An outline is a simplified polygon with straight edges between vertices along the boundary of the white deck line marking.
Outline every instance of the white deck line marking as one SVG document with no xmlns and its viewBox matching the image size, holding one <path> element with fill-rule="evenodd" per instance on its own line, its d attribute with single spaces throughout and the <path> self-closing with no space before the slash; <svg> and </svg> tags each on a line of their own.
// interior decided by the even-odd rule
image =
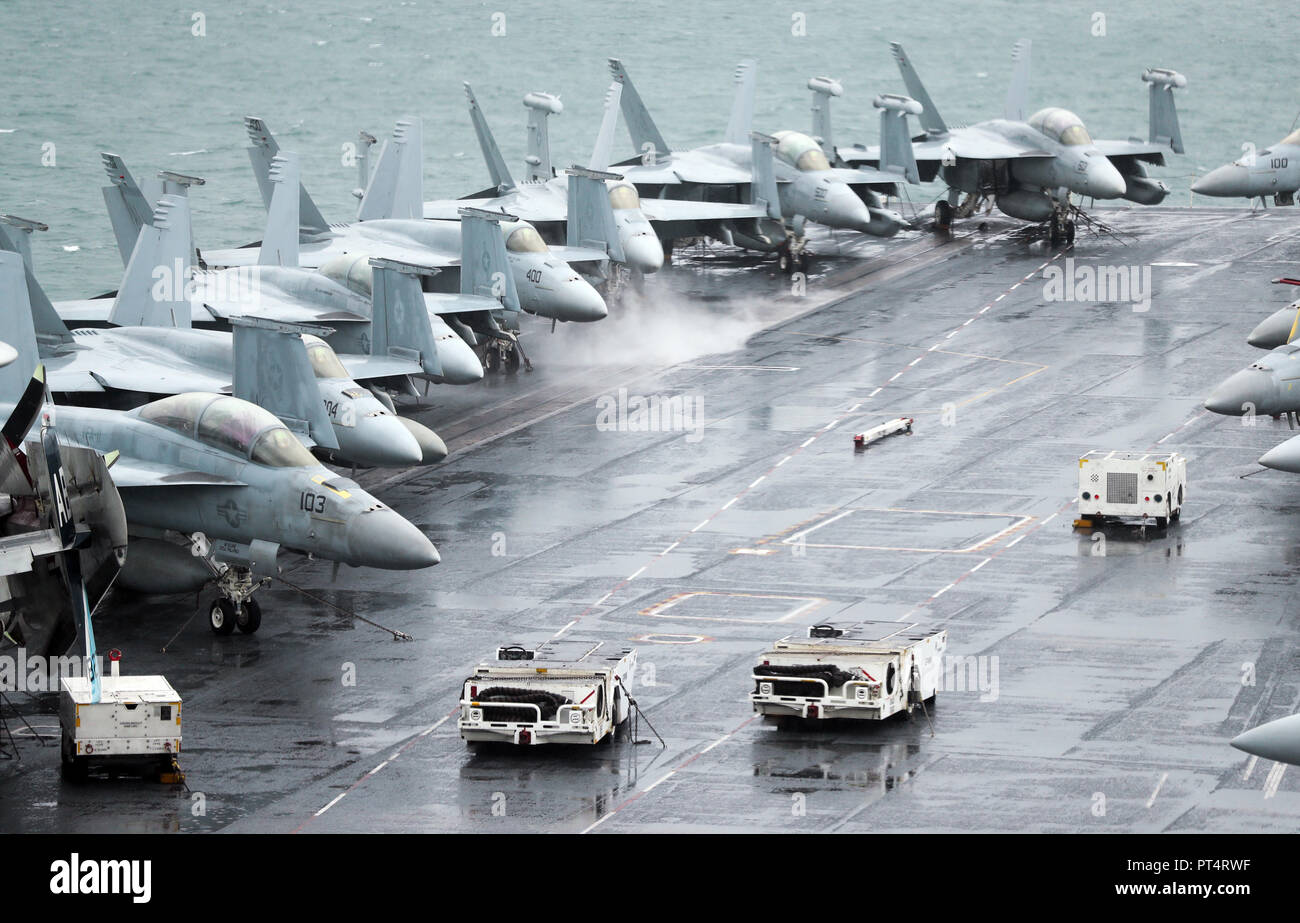
<svg viewBox="0 0 1300 923">
<path fill-rule="evenodd" d="M 945 339 L 951 339 L 958 331 L 959 328 L 953 330 L 946 334 Z"/>
<path fill-rule="evenodd" d="M 1264 790 L 1264 797 L 1268 799 L 1275 796 L 1287 767 L 1285 763 L 1277 762 L 1270 770 L 1266 779 Z"/>
<path fill-rule="evenodd" d="M 826 424 L 823 428 L 822 432 L 828 431 L 835 427 L 838 424 L 839 420 L 833 420 Z"/>
<path fill-rule="evenodd" d="M 386 759 L 379 764 L 368 773 L 368 775 L 372 776 L 376 774 L 391 762 L 391 759 Z"/>
<path fill-rule="evenodd" d="M 667 548 L 665 548 L 661 555 L 666 555 L 672 551 L 680 545 L 680 540 L 672 542 Z"/>
<path fill-rule="evenodd" d="M 999 302 L 1007 296 L 1005 292 L 1001 294 L 994 299 L 994 303 Z"/>
<path fill-rule="evenodd" d="M 883 387 L 878 387 L 868 396 L 873 397 L 880 393 L 883 389 Z"/>
<path fill-rule="evenodd" d="M 852 413 L 856 411 L 861 407 L 861 403 L 855 403 L 846 413 Z"/>
<path fill-rule="evenodd" d="M 1157 444 L 1161 444 L 1163 443 L 1174 435 L 1176 431 L 1166 434 L 1165 436 L 1158 440 Z"/>
<path fill-rule="evenodd" d="M 977 313 L 981 315 L 987 312 L 993 306 L 989 305 L 981 309 L 981 310 Z"/>
<path fill-rule="evenodd" d="M 555 633 L 552 637 L 557 638 L 562 635 L 578 621 L 575 619 L 569 622 Z M 607 595 L 594 605 L 599 605 L 612 594 L 605 594 Z"/>
<path fill-rule="evenodd" d="M 942 344 L 937 342 L 929 348 L 928 352 L 932 352 L 938 350 Z"/>
<path fill-rule="evenodd" d="M 1014 290 L 1019 287 L 1022 283 L 1023 282 L 1018 282 L 1012 285 L 1010 290 Z"/>
<path fill-rule="evenodd" d="M 902 371 L 895 373 L 892 377 L 888 379 L 888 382 L 892 382 L 902 375 Z"/>
<path fill-rule="evenodd" d="M 921 356 L 919 356 L 909 363 L 909 367 L 914 366 L 920 362 L 924 358 Z"/>
<path fill-rule="evenodd" d="M 1162 773 L 1162 775 L 1154 791 L 1148 800 L 1146 806 L 1148 809 L 1152 807 L 1163 785 L 1168 777 L 1168 772 Z"/>
<path fill-rule="evenodd" d="M 940 590 L 935 593 L 930 599 L 936 599 L 954 587 L 955 583 L 950 583 Z"/>
<path fill-rule="evenodd" d="M 314 817 L 318 817 L 322 815 L 345 797 L 347 793 L 346 791 L 339 794 L 322 808 L 315 812 Z"/>
<path fill-rule="evenodd" d="M 779 467 L 787 462 L 791 460 L 792 456 L 788 455 L 780 460 L 775 467 Z"/>
<path fill-rule="evenodd" d="M 1259 759 L 1258 755 L 1251 755 L 1247 763 L 1244 774 L 1242 776 L 1242 781 L 1248 781 Z"/>
<path fill-rule="evenodd" d="M 449 719 L 450 715 L 446 715 L 420 733 L 418 736 L 422 737 L 427 736 L 443 724 Z"/>
<path fill-rule="evenodd" d="M 1045 525 L 1057 516 L 1058 516 L 1060 511 L 1058 511 L 1045 518 L 1042 522 L 1042 525 Z"/>
<path fill-rule="evenodd" d="M 758 486 L 760 483 L 766 479 L 766 475 L 762 475 L 753 481 L 746 490 L 751 490 Z"/>
<path fill-rule="evenodd" d="M 707 518 L 689 531 L 693 533 L 698 531 L 702 528 L 708 524 L 709 520 Z"/>
<path fill-rule="evenodd" d="M 1026 537 L 1025 535 L 1019 536 L 1008 544 L 1008 548 L 1012 547 L 1018 543 Z"/>
<path fill-rule="evenodd" d="M 990 557 L 986 558 L 978 564 L 973 567 L 968 573 L 973 573 L 977 571 L 990 562 L 993 559 Z"/>
<path fill-rule="evenodd" d="M 805 448 L 813 442 L 817 438 L 815 435 L 810 437 L 801 444 L 800 448 Z"/>
<path fill-rule="evenodd" d="M 740 498 L 736 497 L 732 497 L 721 509 L 726 510 L 736 502 Z"/>
<path fill-rule="evenodd" d="M 643 573 L 644 573 L 648 566 L 644 565 L 626 579 L 630 582 L 635 579 Z"/>
</svg>

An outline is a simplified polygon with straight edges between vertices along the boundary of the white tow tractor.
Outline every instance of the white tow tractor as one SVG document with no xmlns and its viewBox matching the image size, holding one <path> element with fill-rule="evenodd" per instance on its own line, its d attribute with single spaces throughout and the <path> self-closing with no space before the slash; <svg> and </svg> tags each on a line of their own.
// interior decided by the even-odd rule
<svg viewBox="0 0 1300 923">
<path fill-rule="evenodd" d="M 111 673 L 103 678 L 92 676 L 62 678 L 60 685 L 61 758 L 64 775 L 72 781 L 85 780 L 91 763 L 143 766 L 154 771 L 161 782 L 178 782 L 184 779 L 176 763 L 181 747 L 181 697 L 162 675 L 122 676 L 119 672 L 120 653 L 115 650 L 109 653 Z"/>
<path fill-rule="evenodd" d="M 627 690 L 635 670 L 637 653 L 634 648 L 606 646 L 600 640 L 555 639 L 533 647 L 515 644 L 499 647 L 495 659 L 481 663 L 463 685 L 458 726 L 462 739 L 468 742 L 495 741 L 526 745 L 553 743 L 597 744 L 627 720 L 633 706 Z"/>
<path fill-rule="evenodd" d="M 842 624 L 825 623 L 809 627 L 806 636 L 787 636 L 761 654 L 752 672 L 753 690 L 749 695 L 755 711 L 764 715 L 817 719 L 844 718 L 882 720 L 900 712 L 932 704 L 942 680 L 942 660 L 947 644 L 947 630 L 889 621 L 862 621 Z"/>
<path fill-rule="evenodd" d="M 1160 529 L 1179 519 L 1186 494 L 1186 458 L 1178 453 L 1157 453 L 1092 451 L 1079 458 L 1079 482 L 1077 527 L 1087 527 L 1105 520 L 1138 520 L 1144 525 L 1151 520 Z"/>
</svg>

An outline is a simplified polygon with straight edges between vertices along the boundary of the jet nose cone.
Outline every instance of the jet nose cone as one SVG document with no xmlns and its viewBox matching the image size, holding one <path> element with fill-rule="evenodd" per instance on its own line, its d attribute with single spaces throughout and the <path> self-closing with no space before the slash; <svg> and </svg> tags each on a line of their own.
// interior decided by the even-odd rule
<svg viewBox="0 0 1300 923">
<path fill-rule="evenodd" d="M 867 231 L 872 225 L 872 215 L 868 205 L 845 183 L 834 183 L 829 186 L 821 223 L 833 228 L 840 228 Z"/>
<path fill-rule="evenodd" d="M 1239 735 L 1230 742 L 1233 747 L 1256 756 L 1294 765 L 1300 765 L 1300 715 L 1291 715 L 1254 728 Z"/>
<path fill-rule="evenodd" d="M 393 510 L 383 508 L 362 513 L 351 522 L 347 532 L 352 564 L 390 570 L 415 570 L 439 564 L 440 556 L 432 542 L 411 523 Z"/>
<path fill-rule="evenodd" d="M 1214 197 L 1247 197 L 1249 193 L 1248 188 L 1249 172 L 1246 167 L 1236 164 L 1228 164 L 1216 168 L 1193 183 L 1191 189 L 1193 193 Z"/>
<path fill-rule="evenodd" d="M 402 416 L 395 417 L 406 429 L 418 445 L 421 452 L 421 457 L 417 464 L 434 464 L 443 460 L 449 454 L 446 444 L 435 432 L 416 421 Z"/>
<path fill-rule="evenodd" d="M 1272 349 L 1286 344 L 1297 319 L 1297 307 L 1292 305 L 1275 312 L 1255 327 L 1248 338 L 1249 345 L 1264 349 Z"/>
<path fill-rule="evenodd" d="M 1300 473 L 1300 438 L 1294 437 L 1267 451 L 1258 461 L 1261 466 L 1278 470 L 1294 473 Z"/>
<path fill-rule="evenodd" d="M 651 274 L 658 271 L 663 266 L 663 251 L 661 242 L 652 232 L 642 231 L 628 236 L 622 241 L 628 265 L 644 274 Z"/>
<path fill-rule="evenodd" d="M 1235 373 L 1218 386 L 1204 402 L 1205 409 L 1220 414 L 1238 416 L 1248 413 L 1272 413 L 1267 405 L 1271 389 L 1271 376 L 1265 371 L 1254 369 L 1247 369 Z"/>
<path fill-rule="evenodd" d="M 448 336 L 440 337 L 437 341 L 438 359 L 442 369 L 442 381 L 449 384 L 471 384 L 482 379 L 484 375 L 482 363 L 469 345 L 458 335 L 452 333 Z"/>
<path fill-rule="evenodd" d="M 1087 175 L 1088 195 L 1093 198 L 1104 199 L 1121 198 L 1127 190 L 1127 185 L 1122 175 L 1108 159 L 1094 157 L 1088 169 Z"/>
<path fill-rule="evenodd" d="M 401 422 L 399 418 L 386 414 L 360 417 L 352 431 L 345 439 L 340 439 L 340 447 L 346 457 L 359 464 L 376 467 L 406 467 L 420 464 L 423 454 L 416 438 Z"/>
<path fill-rule="evenodd" d="M 563 284 L 563 309 L 558 313 L 559 319 L 580 322 L 594 322 L 605 318 L 608 314 L 608 308 L 600 293 L 589 283 L 579 276 Z"/>
</svg>

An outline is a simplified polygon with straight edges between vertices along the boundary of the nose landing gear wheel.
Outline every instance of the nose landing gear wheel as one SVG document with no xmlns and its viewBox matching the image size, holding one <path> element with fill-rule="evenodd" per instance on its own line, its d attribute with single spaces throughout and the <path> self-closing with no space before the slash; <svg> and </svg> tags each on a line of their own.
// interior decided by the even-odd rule
<svg viewBox="0 0 1300 923">
<path fill-rule="evenodd" d="M 261 623 L 261 614 L 260 605 L 256 600 L 249 598 L 239 608 L 236 620 L 237 626 L 242 633 L 251 634 L 257 631 Z"/>
<path fill-rule="evenodd" d="M 947 200 L 940 200 L 935 207 L 934 227 L 936 231 L 945 232 L 951 230 L 951 226 L 953 210 L 952 206 Z"/>
<path fill-rule="evenodd" d="M 228 599 L 223 597 L 213 601 L 209 610 L 210 629 L 217 635 L 230 635 L 236 627 L 236 614 L 234 604 Z"/>
</svg>

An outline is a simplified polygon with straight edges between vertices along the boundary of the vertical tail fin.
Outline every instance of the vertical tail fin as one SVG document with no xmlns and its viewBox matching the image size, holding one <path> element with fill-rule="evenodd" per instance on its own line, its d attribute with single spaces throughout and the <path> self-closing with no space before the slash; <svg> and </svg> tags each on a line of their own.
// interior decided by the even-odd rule
<svg viewBox="0 0 1300 923">
<path fill-rule="evenodd" d="M 419 118 L 407 118 L 397 122 L 392 139 L 385 140 L 358 209 L 357 221 L 392 218 L 419 220 L 423 218 L 422 123 Z"/>
<path fill-rule="evenodd" d="M 919 102 L 922 107 L 920 122 L 923 129 L 936 134 L 946 134 L 948 129 L 929 96 L 911 62 L 900 43 L 892 42 L 890 47 L 910 96 Z"/>
<path fill-rule="evenodd" d="M 372 271 L 372 319 L 370 337 L 370 351 L 372 355 L 402 355 L 418 361 L 426 374 L 440 378 L 443 372 L 421 283 L 421 277 L 435 274 L 438 270 L 381 258 L 371 258 L 370 263 Z"/>
<path fill-rule="evenodd" d="M 1173 93 L 1174 88 L 1185 88 L 1187 81 L 1182 74 L 1164 68 L 1149 68 L 1142 74 L 1142 80 L 1150 84 L 1149 91 L 1149 141 L 1161 144 L 1168 144 L 1175 153 L 1185 153 Z"/>
<path fill-rule="evenodd" d="M 563 110 L 563 106 L 558 97 L 543 92 L 530 92 L 523 97 L 523 105 L 529 110 L 526 164 L 527 164 L 527 181 L 547 181 L 555 176 L 549 149 L 549 135 L 547 121 L 550 116 L 560 114 Z"/>
<path fill-rule="evenodd" d="M 141 228 L 148 223 L 152 216 L 152 206 L 119 155 L 102 151 L 101 160 L 110 182 L 102 191 L 120 254 L 124 265 L 128 262 Z"/>
<path fill-rule="evenodd" d="M 488 124 L 469 83 L 463 83 L 465 91 L 471 119 L 479 145 L 493 183 L 500 194 L 517 187 L 511 176 Z"/>
<path fill-rule="evenodd" d="M 836 157 L 832 134 L 831 98 L 843 96 L 843 88 L 839 82 L 829 77 L 814 77 L 809 79 L 807 86 L 812 92 L 812 133 L 829 159 L 834 162 Z"/>
<path fill-rule="evenodd" d="M 873 106 L 881 110 L 880 123 L 880 156 L 879 169 L 884 172 L 896 173 L 912 184 L 919 184 L 919 174 L 907 122 L 908 115 L 920 115 L 922 111 L 921 104 L 908 97 L 891 94 L 883 94 L 873 99 Z"/>
<path fill-rule="evenodd" d="M 754 132 L 750 134 L 752 161 L 751 203 L 766 208 L 768 217 L 780 221 L 782 216 L 775 176 L 774 157 L 774 147 L 777 142 L 775 138 L 758 132 Z"/>
<path fill-rule="evenodd" d="M 1028 99 L 1030 75 L 1030 66 L 1032 43 L 1027 39 L 1022 39 L 1013 46 L 1013 72 L 1006 103 L 1005 118 L 1014 121 L 1024 121 L 1029 118 L 1030 112 Z"/>
<path fill-rule="evenodd" d="M 620 100 L 623 117 L 634 146 L 639 154 L 644 158 L 662 159 L 668 157 L 670 153 L 669 149 L 633 84 L 622 62 L 614 57 L 608 60 L 613 79 L 622 85 Z"/>
<path fill-rule="evenodd" d="M 576 166 L 567 170 L 567 245 L 575 247 L 587 247 L 604 251 L 610 259 L 620 263 L 627 261 L 605 181 L 622 179 L 618 174 L 590 171 Z"/>
<path fill-rule="evenodd" d="M 40 341 L 58 344 L 70 342 L 73 337 L 60 317 L 36 278 L 32 268 L 30 250 L 30 235 L 33 230 L 46 230 L 47 226 L 42 223 L 0 215 L 0 249 L 18 254 L 23 257 L 24 272 L 36 337 Z"/>
<path fill-rule="evenodd" d="M 459 209 L 462 228 L 462 248 L 460 282 L 460 292 L 499 299 L 506 310 L 521 311 L 521 306 L 517 290 L 507 257 L 500 225 L 500 221 L 517 221 L 516 216 L 472 208 Z"/>
<path fill-rule="evenodd" d="M 258 258 L 259 265 L 298 267 L 299 262 L 299 215 L 300 197 L 297 191 L 300 185 L 298 159 L 297 153 L 281 152 L 272 159 L 269 178 L 274 187 L 267 213 L 267 222 Z"/>
<path fill-rule="evenodd" d="M 253 317 L 232 317 L 234 370 L 232 395 L 256 404 L 276 415 L 291 430 L 326 448 L 335 449 L 339 446 L 302 338 L 304 333 L 327 337 L 333 330 L 282 323 Z"/>
<path fill-rule="evenodd" d="M 160 199 L 150 222 L 141 229 L 109 316 L 110 323 L 119 326 L 152 326 L 189 328 L 191 324 L 191 309 L 188 297 L 192 248 L 189 239 L 189 214 L 188 199 L 179 196 L 164 195 Z"/>
<path fill-rule="evenodd" d="M 248 153 L 265 207 L 269 208 L 273 192 L 273 185 L 270 179 L 271 162 L 280 149 L 278 143 L 262 120 L 255 117 L 246 117 L 244 123 L 250 142 Z M 328 224 L 300 181 L 300 229 L 309 233 L 326 233 L 330 230 Z"/>
<path fill-rule="evenodd" d="M 619 115 L 622 85 L 614 81 L 606 93 L 603 117 L 588 167 L 595 171 L 606 171 L 612 161 L 612 148 Z"/>
<path fill-rule="evenodd" d="M 38 351 L 24 264 L 20 254 L 8 251 L 0 251 L 0 340 L 17 351 L 17 358 L 0 369 L 0 403 L 16 403 L 26 390 L 37 366 Z M 17 433 L 15 439 L 20 442 L 25 433 Z"/>
<path fill-rule="evenodd" d="M 754 117 L 757 71 L 756 61 L 746 60 L 739 63 L 734 73 L 736 88 L 725 139 L 729 143 L 743 145 L 748 141 Z"/>
</svg>

